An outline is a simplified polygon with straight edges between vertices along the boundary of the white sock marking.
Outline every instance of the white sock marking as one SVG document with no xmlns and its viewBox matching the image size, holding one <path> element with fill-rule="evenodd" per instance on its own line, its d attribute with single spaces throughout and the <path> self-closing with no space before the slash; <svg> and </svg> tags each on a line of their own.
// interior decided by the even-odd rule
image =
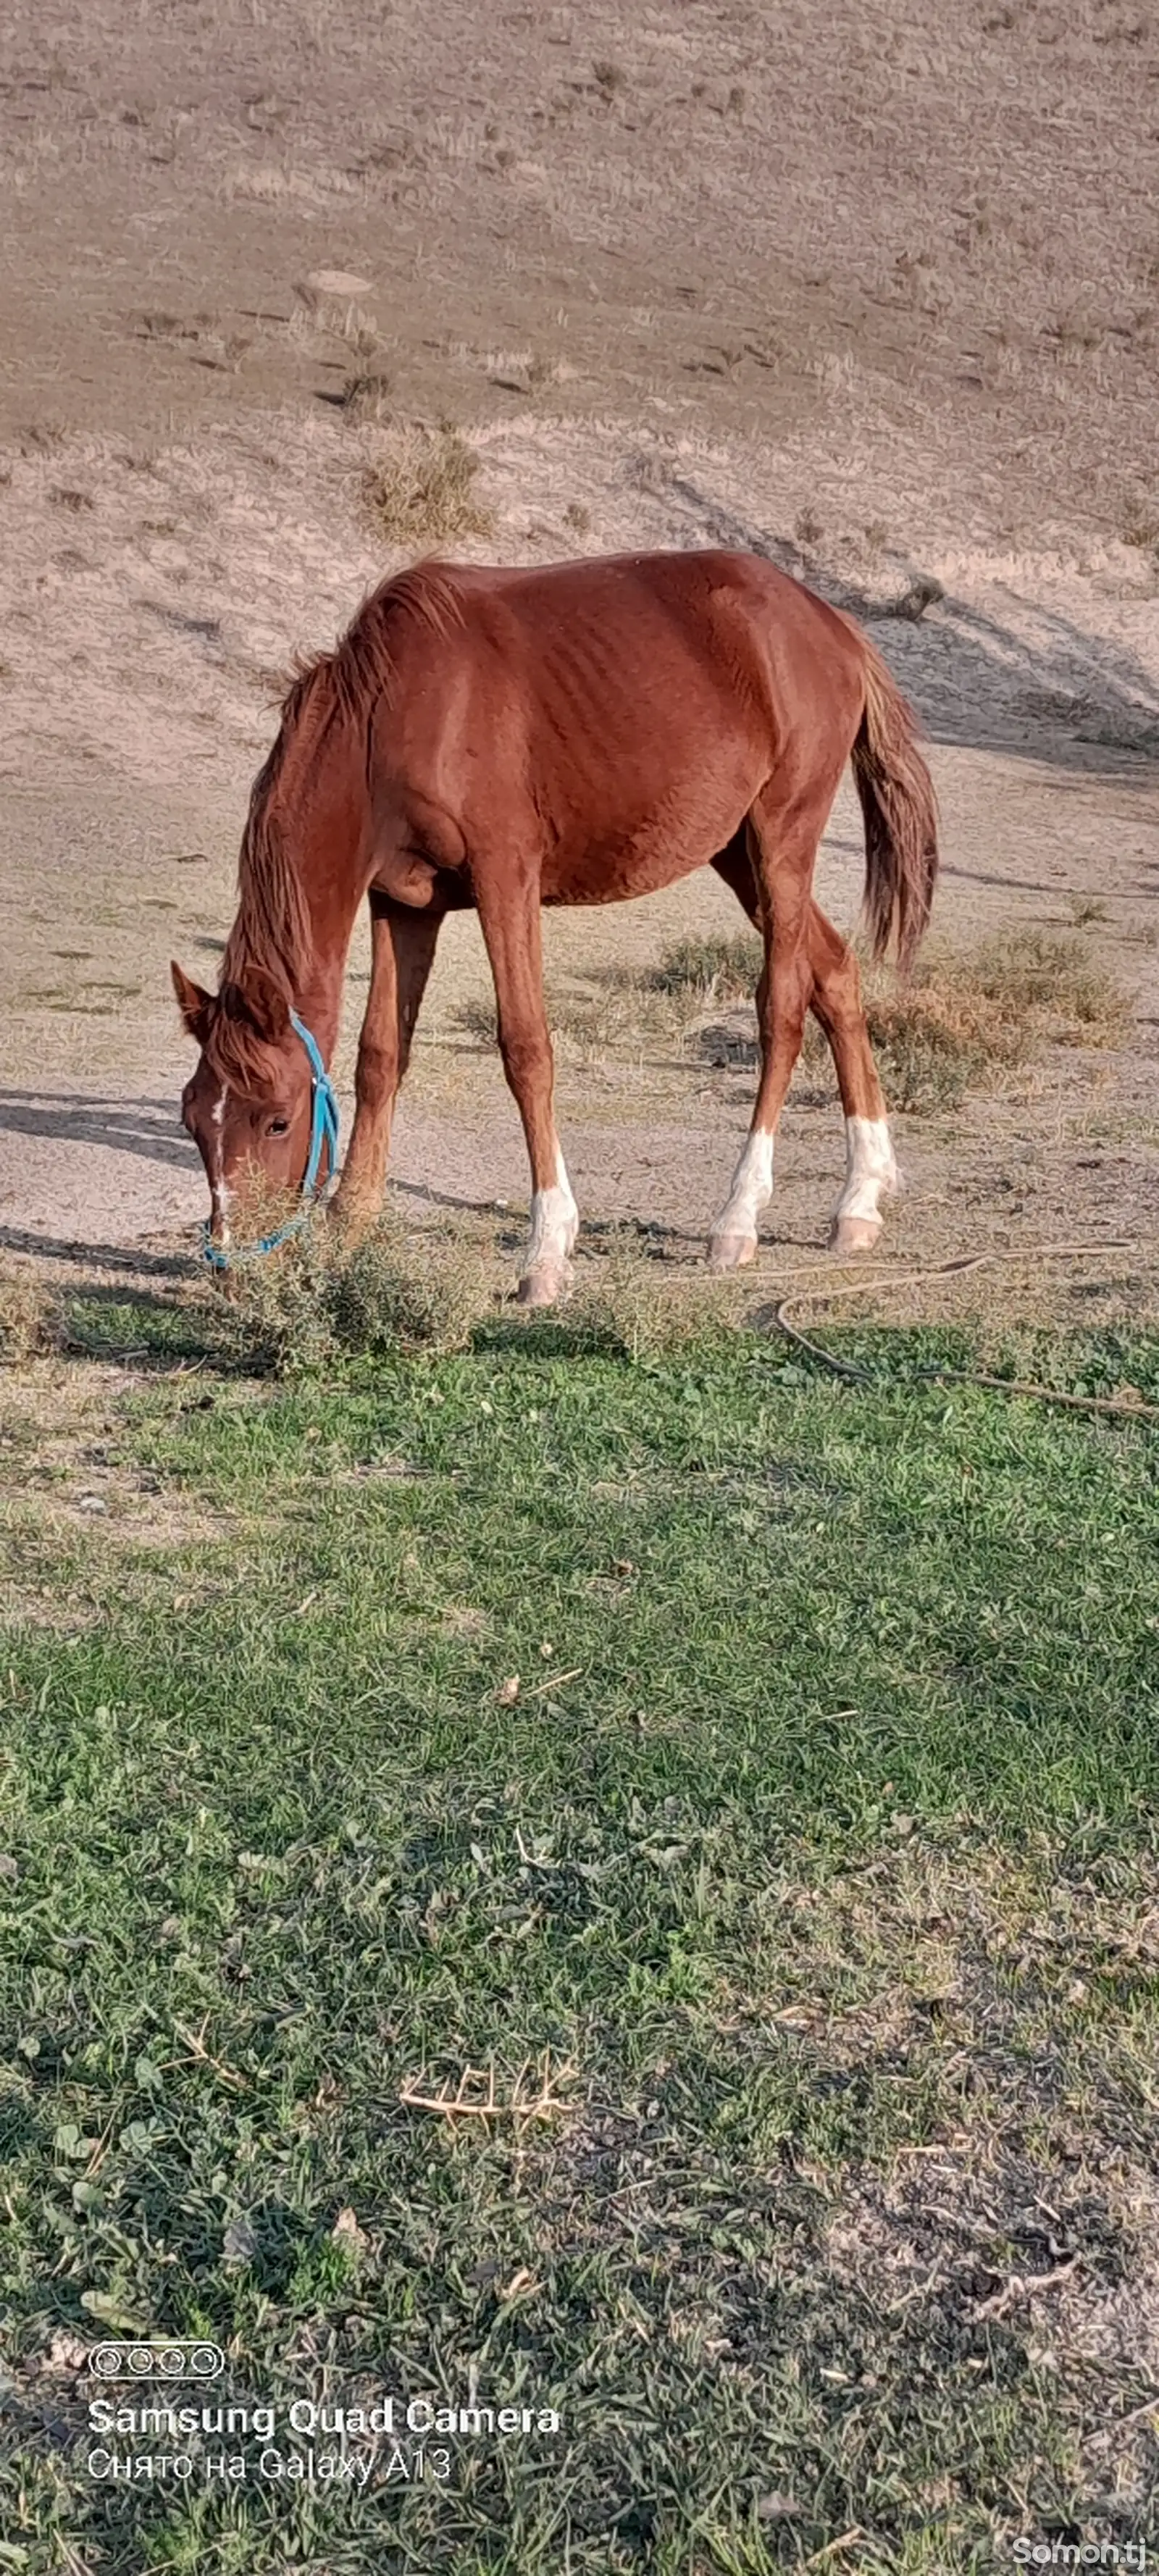
<svg viewBox="0 0 1159 2576">
<path fill-rule="evenodd" d="M 846 1182 L 836 1212 L 836 1221 L 846 1217 L 880 1223 L 879 1197 L 882 1191 L 897 1188 L 898 1176 L 887 1121 L 852 1116 L 846 1118 L 847 1156 Z"/>
<path fill-rule="evenodd" d="M 533 1194 L 531 1205 L 531 1231 L 523 1266 L 524 1274 L 543 1267 L 553 1267 L 565 1264 L 573 1248 L 578 1228 L 578 1209 L 571 1189 L 562 1154 L 556 1146 L 556 1185 Z"/>
<path fill-rule="evenodd" d="M 712 1240 L 737 1235 L 748 1238 L 756 1235 L 759 1215 L 771 1196 L 773 1183 L 774 1136 L 771 1131 L 754 1130 L 750 1134 L 734 1173 L 729 1199 L 711 1229 Z"/>
</svg>

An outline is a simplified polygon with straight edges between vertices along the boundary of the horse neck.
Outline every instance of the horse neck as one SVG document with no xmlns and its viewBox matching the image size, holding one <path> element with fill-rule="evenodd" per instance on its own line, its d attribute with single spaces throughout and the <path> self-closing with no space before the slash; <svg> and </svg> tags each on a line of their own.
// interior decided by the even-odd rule
<svg viewBox="0 0 1159 2576">
<path fill-rule="evenodd" d="M 332 1062 L 339 1031 L 346 957 L 352 925 L 351 920 L 342 939 L 324 952 L 316 949 L 306 970 L 297 981 L 293 1005 L 295 1012 L 314 1037 L 327 1064 Z"/>
<path fill-rule="evenodd" d="M 298 796 L 279 800 L 279 828 L 308 922 L 308 934 L 300 949 L 293 979 L 293 1006 L 330 1062 L 338 1036 L 346 964 L 352 929 L 369 878 L 364 853 L 368 824 L 364 783 L 351 779 L 349 762 L 340 762 L 336 747 L 321 754 Z"/>
</svg>

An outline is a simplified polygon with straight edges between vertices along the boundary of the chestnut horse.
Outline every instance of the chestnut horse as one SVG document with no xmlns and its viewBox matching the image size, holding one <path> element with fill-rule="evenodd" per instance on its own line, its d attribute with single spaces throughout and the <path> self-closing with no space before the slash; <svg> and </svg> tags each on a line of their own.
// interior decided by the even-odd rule
<svg viewBox="0 0 1159 2576">
<path fill-rule="evenodd" d="M 519 1293 L 527 1303 L 550 1304 L 565 1286 L 578 1218 L 554 1122 L 552 1050 L 542 988 L 540 906 L 606 903 L 644 894 L 711 864 L 764 936 L 765 962 L 757 990 L 762 1065 L 750 1133 L 708 1247 L 723 1270 L 754 1258 L 759 1214 L 771 1194 L 774 1136 L 811 1007 L 832 1047 L 845 1115 L 848 1169 L 831 1236 L 841 1255 L 873 1246 L 896 1170 L 852 952 L 810 898 L 816 852 L 844 765 L 850 755 L 865 820 L 867 917 L 875 951 L 910 959 L 928 920 L 937 866 L 936 805 L 908 706 L 857 625 L 762 559 L 721 550 L 572 561 L 535 570 L 421 564 L 385 582 L 362 606 L 336 649 L 305 667 L 285 698 L 279 735 L 253 790 L 240 858 L 240 900 L 215 997 L 172 968 L 184 1025 L 202 1052 L 181 1109 L 211 1183 L 213 1243 L 228 1247 L 230 1200 L 246 1169 L 288 1192 L 301 1188 L 311 1143 L 311 1069 L 296 1020 L 330 1062 L 337 1037 L 346 957 L 358 905 L 369 899 L 374 963 L 357 1061 L 355 1122 L 333 1214 L 364 1224 L 382 1205 L 393 1107 L 443 919 L 450 910 L 476 908 L 494 976 L 501 1058 L 524 1125 L 534 1196 Z"/>
</svg>

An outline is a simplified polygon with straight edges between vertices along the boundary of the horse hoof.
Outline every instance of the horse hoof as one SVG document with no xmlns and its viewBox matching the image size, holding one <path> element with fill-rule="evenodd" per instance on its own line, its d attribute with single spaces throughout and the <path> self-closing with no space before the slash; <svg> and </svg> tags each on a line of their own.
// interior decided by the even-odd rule
<svg viewBox="0 0 1159 2576">
<path fill-rule="evenodd" d="M 713 1272 L 723 1273 L 747 1265 L 755 1259 L 758 1246 L 755 1234 L 732 1233 L 710 1237 L 708 1252 L 709 1267 Z"/>
<path fill-rule="evenodd" d="M 870 1252 L 875 1248 L 882 1231 L 881 1221 L 856 1217 L 835 1218 L 831 1231 L 829 1249 L 842 1257 Z"/>
<path fill-rule="evenodd" d="M 525 1273 L 519 1282 L 517 1296 L 519 1303 L 530 1308 L 546 1308 L 555 1304 L 566 1294 L 570 1281 L 570 1268 L 568 1264 L 544 1263 Z"/>
</svg>

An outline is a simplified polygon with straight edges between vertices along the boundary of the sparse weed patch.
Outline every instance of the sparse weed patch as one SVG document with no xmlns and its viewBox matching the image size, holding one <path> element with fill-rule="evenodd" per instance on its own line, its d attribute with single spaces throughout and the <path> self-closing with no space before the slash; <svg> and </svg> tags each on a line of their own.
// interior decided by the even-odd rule
<svg viewBox="0 0 1159 2576">
<path fill-rule="evenodd" d="M 387 373 L 371 368 L 369 371 L 351 373 L 346 378 L 338 401 L 344 417 L 354 425 L 370 421 L 381 422 L 391 416 L 391 379 Z"/>
<path fill-rule="evenodd" d="M 685 939 L 669 946 L 644 981 L 649 989 L 677 996 L 701 1006 L 713 1001 L 752 997 L 764 962 L 763 942 L 752 933 L 741 932 L 731 936 L 713 935 Z"/>
<path fill-rule="evenodd" d="M 959 1106 L 969 1088 L 984 1085 L 1026 1061 L 1043 1041 L 1097 1047 L 1120 1043 L 1131 1016 L 1127 998 L 1082 942 L 1070 936 L 1030 932 L 1006 935 L 964 955 L 930 950 L 905 984 L 888 969 L 864 968 L 863 981 L 867 1025 L 892 1107 L 918 1115 Z M 551 996 L 549 1014 L 558 1045 L 582 1058 L 635 1054 L 648 1043 L 680 1047 L 699 1042 L 709 1060 L 736 1065 L 757 1060 L 756 1020 L 724 1028 L 706 1023 L 712 1009 L 751 1001 L 763 962 L 763 945 L 754 933 L 688 938 L 667 948 L 656 966 L 641 974 L 607 971 L 589 992 Z M 470 1000 L 459 1009 L 459 1025 L 486 1044 L 496 1042 L 495 1006 L 489 997 Z M 828 1044 L 815 1021 L 807 1022 L 802 1061 L 811 1073 L 829 1062 Z"/>
<path fill-rule="evenodd" d="M 0 1268 L 0 1365 L 14 1365 L 61 1349 L 66 1332 L 59 1299 L 30 1271 L 12 1264 Z"/>
<path fill-rule="evenodd" d="M 594 979 L 587 990 L 548 991 L 548 1015 L 555 1046 L 562 1060 L 593 1063 L 610 1054 L 635 1058 L 648 1042 L 679 1043 L 689 1019 L 687 1006 L 646 978 L 624 970 L 608 970 Z M 482 1044 L 493 1046 L 497 1043 L 497 1016 L 492 996 L 469 997 L 456 1011 L 456 1024 Z"/>
<path fill-rule="evenodd" d="M 366 509 L 377 534 L 393 546 L 418 547 L 489 533 L 494 525 L 493 514 L 479 499 L 475 488 L 481 461 L 457 429 L 400 428 L 364 478 Z"/>
<path fill-rule="evenodd" d="M 1025 1062 L 1044 1041 L 1094 1047 L 1120 1043 L 1130 1018 L 1127 998 L 1082 942 L 1067 934 L 1009 933 L 963 956 L 930 951 L 907 984 L 899 985 L 870 970 L 866 980 L 867 1020 L 888 1097 L 896 1109 L 918 1113 L 958 1106 L 969 1088 L 980 1086 Z"/>
<path fill-rule="evenodd" d="M 350 1240 L 333 1222 L 318 1221 L 277 1255 L 238 1265 L 224 1295 L 212 1294 L 205 1316 L 211 1344 L 223 1362 L 252 1374 L 303 1374 L 359 1353 L 374 1356 L 419 1350 L 447 1352 L 462 1347 L 496 1300 L 500 1277 L 493 1250 L 448 1226 L 414 1235 L 389 1215 L 376 1222 L 359 1240 Z"/>
</svg>

